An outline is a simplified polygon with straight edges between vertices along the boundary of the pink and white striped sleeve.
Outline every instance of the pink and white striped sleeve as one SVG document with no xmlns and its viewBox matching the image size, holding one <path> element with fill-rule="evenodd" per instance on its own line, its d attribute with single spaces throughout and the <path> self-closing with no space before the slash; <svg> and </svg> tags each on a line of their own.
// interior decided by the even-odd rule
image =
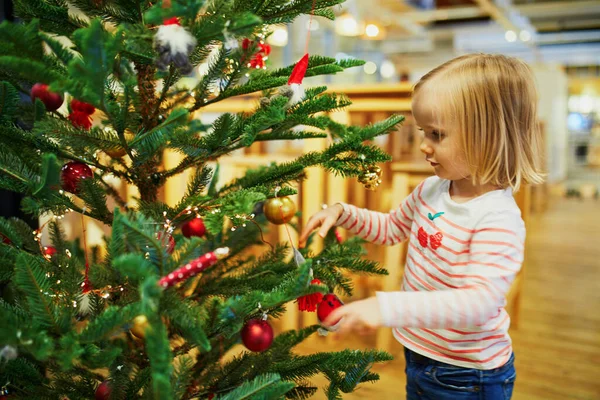
<svg viewBox="0 0 600 400">
<path fill-rule="evenodd" d="M 485 216 L 473 232 L 469 250 L 470 257 L 468 263 L 457 263 L 440 266 L 447 274 L 440 274 L 432 267 L 431 273 L 440 282 L 431 285 L 436 288 L 429 291 L 395 292 L 378 292 L 377 296 L 385 326 L 395 327 L 436 328 L 461 328 L 483 324 L 496 316 L 505 304 L 505 299 L 511 285 L 521 267 L 524 255 L 525 227 L 520 215 L 513 212 L 495 212 Z"/>
<path fill-rule="evenodd" d="M 397 209 L 387 213 L 383 213 L 361 208 L 345 203 L 340 203 L 344 210 L 335 225 L 340 226 L 347 230 L 368 241 L 377 244 L 394 245 L 407 239 L 410 235 L 413 218 L 413 214 L 415 207 L 415 192 L 420 188 L 417 188 L 411 195 L 407 197 Z"/>
</svg>

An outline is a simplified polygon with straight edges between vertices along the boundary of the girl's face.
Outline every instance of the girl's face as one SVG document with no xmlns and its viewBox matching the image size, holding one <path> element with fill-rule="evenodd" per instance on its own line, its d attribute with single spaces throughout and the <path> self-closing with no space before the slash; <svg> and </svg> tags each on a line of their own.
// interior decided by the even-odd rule
<svg viewBox="0 0 600 400">
<path fill-rule="evenodd" d="M 426 160 L 433 166 L 436 175 L 441 178 L 453 181 L 468 179 L 470 175 L 469 169 L 464 156 L 464 151 L 460 142 L 459 133 L 451 131 L 448 126 L 443 126 L 438 117 L 440 114 L 438 109 L 440 95 L 435 93 L 435 87 L 431 87 L 430 82 L 422 86 L 413 98 L 412 103 L 412 110 L 417 126 L 423 133 L 422 141 L 420 149 L 425 155 Z"/>
</svg>

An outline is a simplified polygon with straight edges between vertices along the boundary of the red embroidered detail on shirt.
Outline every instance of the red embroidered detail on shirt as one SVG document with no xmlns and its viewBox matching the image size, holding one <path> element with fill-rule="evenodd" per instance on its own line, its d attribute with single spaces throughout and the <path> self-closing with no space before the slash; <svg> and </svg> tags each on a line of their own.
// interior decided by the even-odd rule
<svg viewBox="0 0 600 400">
<path fill-rule="evenodd" d="M 430 236 L 429 241 L 430 241 L 430 245 L 432 249 L 436 250 L 440 247 L 442 243 L 443 235 L 441 232 L 437 232 L 436 234 Z"/>
<path fill-rule="evenodd" d="M 418 231 L 418 239 L 422 247 L 427 247 L 428 237 L 427 233 L 426 232 L 423 227 L 420 227 Z"/>
</svg>

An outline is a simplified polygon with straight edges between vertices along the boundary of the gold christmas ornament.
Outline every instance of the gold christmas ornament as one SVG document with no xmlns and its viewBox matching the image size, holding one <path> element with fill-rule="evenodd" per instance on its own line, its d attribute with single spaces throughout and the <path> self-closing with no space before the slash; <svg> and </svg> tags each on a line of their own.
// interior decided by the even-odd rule
<svg viewBox="0 0 600 400">
<path fill-rule="evenodd" d="M 127 154 L 125 149 L 121 147 L 117 147 L 109 150 L 104 150 L 104 152 L 112 158 L 117 159 L 121 158 Z M 127 142 L 131 142 L 135 138 L 135 134 L 130 130 L 126 129 L 124 133 Z M 112 128 L 107 128 L 113 131 Z M 116 131 L 115 134 L 116 136 Z"/>
<path fill-rule="evenodd" d="M 140 339 L 144 339 L 146 330 L 149 326 L 148 318 L 144 315 L 140 315 L 136 317 L 132 320 L 133 325 L 130 329 L 131 334 L 137 338 Z"/>
<path fill-rule="evenodd" d="M 380 167 L 374 165 L 368 167 L 364 169 L 363 173 L 358 177 L 358 181 L 364 185 L 367 190 L 375 190 L 382 182 L 381 177 L 382 171 Z"/>
<path fill-rule="evenodd" d="M 277 197 L 269 199 L 264 202 L 263 211 L 267 219 L 273 224 L 280 225 L 288 222 L 292 219 L 295 214 L 296 210 L 296 206 L 294 202 L 288 197 Z"/>
</svg>

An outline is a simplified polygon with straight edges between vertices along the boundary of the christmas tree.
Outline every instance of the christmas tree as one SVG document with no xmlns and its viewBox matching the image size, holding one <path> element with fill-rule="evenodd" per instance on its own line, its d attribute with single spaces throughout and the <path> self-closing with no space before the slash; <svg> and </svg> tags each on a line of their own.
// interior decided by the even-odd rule
<svg viewBox="0 0 600 400">
<path fill-rule="evenodd" d="M 348 98 L 327 92 L 325 87 L 302 88 L 302 77 L 333 74 L 363 63 L 311 55 L 286 68 L 262 68 L 269 49 L 263 41 L 274 25 L 288 23 L 302 14 L 334 19 L 332 8 L 344 0 L 174 0 L 170 2 L 131 0 L 19 0 L 14 8 L 21 22 L 0 24 L 0 187 L 25 194 L 22 209 L 35 217 L 52 215 L 48 227 L 52 246 L 42 247 L 41 232 L 16 219 L 0 219 L 0 273 L 0 397 L 15 399 L 177 399 L 308 398 L 316 392 L 309 378 L 322 372 L 331 383 L 325 390 L 330 399 L 352 391 L 361 383 L 379 379 L 370 367 L 391 357 L 377 350 L 294 354 L 293 347 L 321 328 L 314 326 L 273 335 L 269 321 L 280 317 L 287 307 L 314 309 L 323 295 L 352 294 L 350 272 L 385 274 L 375 263 L 362 259 L 362 242 L 354 238 L 339 243 L 332 233 L 320 254 L 297 250 L 289 243 L 267 248 L 261 240 L 262 231 L 275 223 L 288 223 L 296 211 L 288 196 L 296 193 L 294 183 L 304 179 L 304 168 L 318 166 L 345 177 L 358 177 L 369 186 L 377 183 L 377 164 L 390 158 L 369 140 L 390 130 L 402 120 L 398 116 L 367 127 L 351 127 L 334 122 L 326 113 L 349 105 Z M 292 162 L 249 170 L 243 178 L 219 183 L 218 159 L 260 141 L 328 138 L 334 139 L 324 151 L 305 154 Z M 66 241 L 61 217 L 74 212 L 112 227 L 101 252 L 79 241 Z M 191 117 L 192 113 L 218 101 L 258 92 L 263 94 L 252 113 L 224 113 L 209 126 Z M 190 169 L 193 173 L 179 204 L 171 207 L 157 200 L 159 190 L 169 178 Z M 137 202 L 127 202 L 112 184 L 116 178 L 140 190 Z M 207 70 L 190 90 L 177 83 L 203 62 Z M 164 150 L 178 151 L 184 158 L 175 168 L 164 168 L 161 161 Z M 226 361 L 222 355 L 242 341 L 248 350 Z M 255 257 L 248 250 L 261 250 Z"/>
</svg>

